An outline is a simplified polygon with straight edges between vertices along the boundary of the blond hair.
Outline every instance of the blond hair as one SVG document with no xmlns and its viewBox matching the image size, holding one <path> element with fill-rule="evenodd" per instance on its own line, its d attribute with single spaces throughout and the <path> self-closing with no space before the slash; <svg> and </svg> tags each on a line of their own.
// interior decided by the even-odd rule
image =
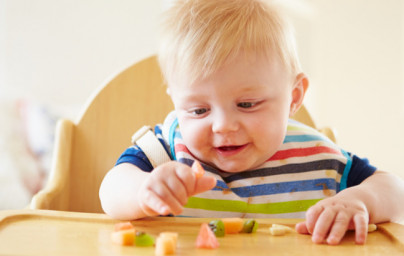
<svg viewBox="0 0 404 256">
<path fill-rule="evenodd" d="M 263 55 L 272 58 L 276 57 L 292 75 L 296 74 L 301 70 L 296 50 L 294 37 L 292 29 L 276 7 L 260 0 L 177 0 L 166 13 L 161 33 L 161 43 L 158 55 L 160 67 L 169 86 L 175 79 L 176 75 L 182 76 L 186 75 L 189 82 L 193 83 L 196 79 L 204 79 L 216 71 L 227 61 L 242 51 L 251 54 Z"/>
</svg>

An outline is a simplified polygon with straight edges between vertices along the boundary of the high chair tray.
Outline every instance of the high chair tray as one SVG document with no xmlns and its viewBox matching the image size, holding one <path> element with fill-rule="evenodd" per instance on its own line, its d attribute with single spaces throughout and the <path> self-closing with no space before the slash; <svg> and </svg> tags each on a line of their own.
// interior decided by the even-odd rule
<svg viewBox="0 0 404 256">
<path fill-rule="evenodd" d="M 296 219 L 257 219 L 259 227 L 256 233 L 248 234 L 230 234 L 217 238 L 221 246 L 217 249 L 196 249 L 195 243 L 201 223 L 213 220 L 206 218 L 183 218 L 158 217 L 132 221 L 132 223 L 139 231 L 143 231 L 155 236 L 164 231 L 179 232 L 176 255 L 299 255 L 404 255 L 404 226 L 396 223 L 387 223 L 378 225 L 377 231 L 368 234 L 367 244 L 363 245 L 356 245 L 354 241 L 354 232 L 348 232 L 340 245 L 334 246 L 313 244 L 309 235 L 298 234 L 293 231 L 282 236 L 271 236 L 268 229 L 273 223 L 286 225 L 292 227 L 300 220 Z M 111 242 L 110 235 L 117 220 L 112 219 L 103 214 L 79 213 L 70 212 L 35 210 L 18 210 L 14 211 L 0 211 L 0 255 L 154 255 L 154 247 L 119 246 Z"/>
</svg>

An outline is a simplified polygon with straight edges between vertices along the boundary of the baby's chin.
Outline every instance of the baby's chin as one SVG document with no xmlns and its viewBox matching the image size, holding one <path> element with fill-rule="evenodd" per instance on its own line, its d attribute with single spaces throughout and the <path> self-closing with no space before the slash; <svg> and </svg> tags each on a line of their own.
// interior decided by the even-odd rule
<svg viewBox="0 0 404 256">
<path fill-rule="evenodd" d="M 264 163 L 252 164 L 249 165 L 245 164 L 241 165 L 239 164 L 232 164 L 218 163 L 217 165 L 215 164 L 210 164 L 216 169 L 226 173 L 239 173 L 249 171 L 256 169 L 261 165 Z"/>
<path fill-rule="evenodd" d="M 242 155 L 238 157 L 218 157 L 214 153 L 213 158 L 211 155 L 205 156 L 201 154 L 199 158 L 197 154 L 192 154 L 195 158 L 204 163 L 222 172 L 229 173 L 238 173 L 255 170 L 264 164 L 269 158 L 270 153 L 265 155 L 261 154 L 260 157 L 256 156 L 247 154 Z"/>
</svg>

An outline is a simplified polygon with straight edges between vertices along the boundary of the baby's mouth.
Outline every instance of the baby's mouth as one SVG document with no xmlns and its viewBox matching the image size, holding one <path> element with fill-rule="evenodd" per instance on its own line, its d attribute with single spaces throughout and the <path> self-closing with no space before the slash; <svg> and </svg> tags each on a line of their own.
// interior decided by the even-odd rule
<svg viewBox="0 0 404 256">
<path fill-rule="evenodd" d="M 226 152 L 229 151 L 233 151 L 238 149 L 242 147 L 243 146 L 220 146 L 222 147 L 218 147 L 218 150 Z"/>
<path fill-rule="evenodd" d="M 228 156 L 231 155 L 236 154 L 244 149 L 247 145 L 248 144 L 243 144 L 245 145 L 229 145 L 216 147 L 216 149 L 220 154 Z"/>
</svg>

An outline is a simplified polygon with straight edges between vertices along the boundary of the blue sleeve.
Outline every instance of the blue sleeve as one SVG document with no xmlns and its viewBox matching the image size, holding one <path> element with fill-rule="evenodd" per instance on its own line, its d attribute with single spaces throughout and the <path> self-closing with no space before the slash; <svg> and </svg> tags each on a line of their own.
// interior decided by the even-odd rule
<svg viewBox="0 0 404 256">
<path fill-rule="evenodd" d="M 367 178 L 372 175 L 373 175 L 377 168 L 369 164 L 369 160 L 365 158 L 361 158 L 355 155 L 352 155 L 352 164 L 351 169 L 348 175 L 347 186 L 347 187 L 351 187 L 359 184 L 365 180 Z"/>
<path fill-rule="evenodd" d="M 132 146 L 132 147 L 127 148 L 121 155 L 118 160 L 117 159 L 116 165 L 123 163 L 130 163 L 137 166 L 138 167 L 142 170 L 147 172 L 151 172 L 153 170 L 153 166 L 152 165 L 145 154 L 144 153 L 140 148 L 136 146 Z"/>
</svg>

